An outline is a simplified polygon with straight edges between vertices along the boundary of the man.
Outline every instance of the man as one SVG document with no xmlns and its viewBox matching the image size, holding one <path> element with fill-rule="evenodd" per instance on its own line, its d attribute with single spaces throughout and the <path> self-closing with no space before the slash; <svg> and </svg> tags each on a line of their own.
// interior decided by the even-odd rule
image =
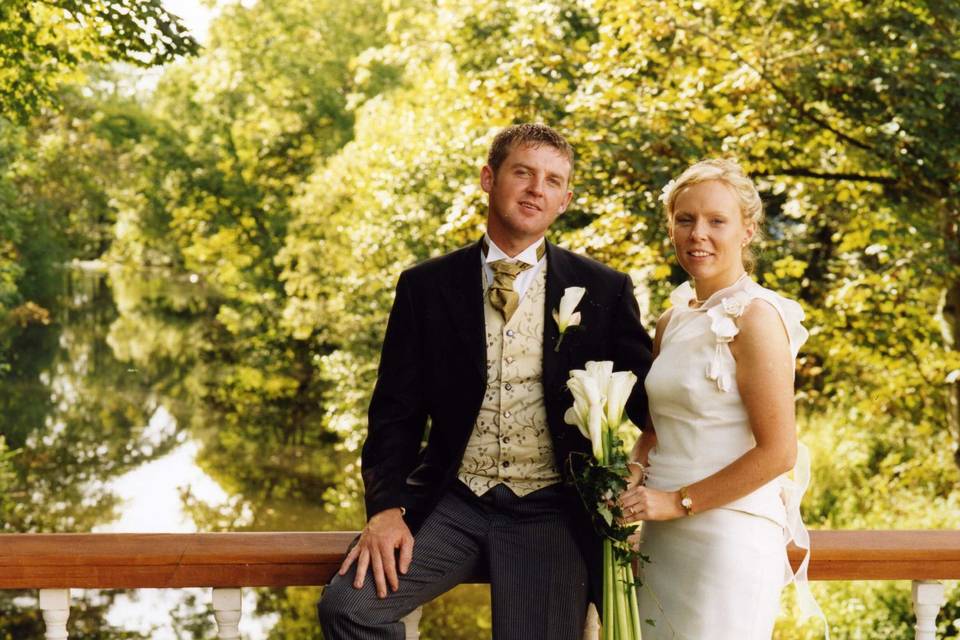
<svg viewBox="0 0 960 640">
<path fill-rule="evenodd" d="M 647 411 L 641 383 L 650 365 L 650 341 L 641 324 L 629 277 L 545 242 L 544 233 L 571 202 L 572 148 L 557 132 L 543 125 L 525 124 L 506 128 L 496 136 L 479 180 L 488 197 L 487 233 L 480 242 L 409 269 L 400 276 L 382 350 L 380 368 L 369 411 L 369 432 L 361 455 L 368 522 L 318 606 L 324 636 L 329 639 L 403 639 L 402 616 L 475 574 L 490 578 L 495 639 L 579 639 L 582 635 L 591 582 L 597 595 L 600 547 L 574 489 L 563 482 L 570 452 L 590 452 L 590 443 L 562 419 L 573 398 L 565 387 L 569 371 L 591 360 L 614 360 L 616 370 L 632 369 L 641 380 L 627 405 L 628 416 L 640 425 Z M 584 287 L 580 328 L 561 338 L 553 313 L 567 287 Z"/>
</svg>

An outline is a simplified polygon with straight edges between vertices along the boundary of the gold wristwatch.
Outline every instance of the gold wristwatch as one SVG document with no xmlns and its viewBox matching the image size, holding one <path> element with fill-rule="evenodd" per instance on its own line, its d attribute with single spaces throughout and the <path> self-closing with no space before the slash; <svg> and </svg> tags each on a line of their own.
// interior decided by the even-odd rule
<svg viewBox="0 0 960 640">
<path fill-rule="evenodd" d="M 688 495 L 687 487 L 683 487 L 679 489 L 680 500 L 680 504 L 685 511 L 688 516 L 694 513 L 693 507 L 693 503 L 692 498 Z"/>
</svg>

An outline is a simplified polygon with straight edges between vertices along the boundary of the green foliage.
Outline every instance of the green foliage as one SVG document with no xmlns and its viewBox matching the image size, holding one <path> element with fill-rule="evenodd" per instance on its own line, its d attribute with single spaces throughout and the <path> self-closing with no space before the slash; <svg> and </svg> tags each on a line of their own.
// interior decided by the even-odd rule
<svg viewBox="0 0 960 640">
<path fill-rule="evenodd" d="M 464 584 L 439 597 L 423 609 L 420 625 L 421 639 L 426 640 L 445 640 L 451 638 L 466 640 L 486 640 L 491 637 L 490 604 L 490 593 L 488 585 Z"/>
<path fill-rule="evenodd" d="M 267 640 L 285 640 L 289 638 L 308 640 L 322 640 L 323 636 L 316 619 L 316 605 L 320 595 L 320 589 L 313 587 L 288 587 L 283 589 L 269 590 L 261 590 L 257 602 L 257 615 L 275 615 L 278 621 L 270 630 Z"/>
<path fill-rule="evenodd" d="M 70 408 L 71 437 L 88 453 L 101 427 L 110 443 L 136 437 L 137 407 L 165 405 L 202 445 L 199 462 L 234 498 L 216 509 L 184 495 L 197 524 L 206 529 L 356 528 L 364 521 L 357 458 L 393 285 L 402 268 L 480 237 L 486 205 L 477 177 L 494 131 L 514 121 L 544 120 L 567 134 L 577 150 L 574 203 L 552 231 L 552 239 L 634 274 L 649 326 L 682 276 L 670 251 L 657 198 L 661 186 L 701 156 L 736 155 L 759 183 L 767 205 L 767 237 L 760 247 L 758 280 L 802 302 L 812 336 L 801 355 L 797 381 L 800 437 L 813 451 L 814 479 L 804 506 L 808 524 L 826 528 L 957 528 L 960 523 L 954 452 L 960 432 L 960 130 L 955 115 L 960 109 L 960 4 L 936 1 L 777 3 L 760 0 L 564 0 L 267 1 L 227 4 L 199 58 L 171 65 L 148 101 L 123 99 L 114 78 L 87 65 L 112 59 L 157 64 L 196 47 L 157 1 L 15 2 L 0 11 L 0 172 L 0 374 L 15 392 L 2 414 L 17 416 L 3 432 L 18 453 L 15 477 L 81 498 L 45 477 L 59 464 L 82 476 L 118 472 L 149 454 L 111 449 L 117 461 L 98 471 L 71 458 L 65 446 L 43 456 L 22 448 L 56 410 L 49 389 L 24 394 L 27 383 L 55 364 L 57 262 L 102 258 L 114 265 L 108 281 L 117 310 L 107 335 L 70 343 L 104 345 L 152 391 L 148 401 L 109 364 L 98 383 L 80 371 L 70 380 L 90 398 L 110 397 L 111 384 L 132 394 L 134 402 L 78 402 Z M 814 584 L 838 636 L 909 638 L 909 603 L 902 583 Z M 488 633 L 484 587 L 469 587 L 425 610 L 424 637 L 478 637 Z M 312 591 L 291 589 L 261 594 L 260 609 L 281 615 L 274 637 L 312 637 Z M 12 528 L 50 529 L 89 525 L 110 511 L 107 497 L 100 512 L 9 515 Z M 778 638 L 817 636 L 817 625 L 799 626 L 791 608 L 778 625 Z M 209 631 L 185 613 L 182 630 L 197 637 Z M 80 91 L 61 89 L 63 80 L 93 79 Z M 39 108 L 56 96 L 56 114 Z"/>
<path fill-rule="evenodd" d="M 196 53 L 199 45 L 185 30 L 179 19 L 165 10 L 161 0 L 6 0 L 0 7 L 0 117 L 24 123 L 43 107 L 55 103 L 55 95 L 61 83 L 81 80 L 83 67 L 92 63 L 126 62 L 142 66 L 153 66 L 170 62 L 178 56 Z"/>
<path fill-rule="evenodd" d="M 213 509 L 185 495 L 191 514 L 204 528 L 315 529 L 344 515 L 326 515 L 320 497 L 339 484 L 342 469 L 350 462 L 329 451 L 335 438 L 323 426 L 328 381 L 323 362 L 330 349 L 324 340 L 292 335 L 284 326 L 285 293 L 276 259 L 290 233 L 290 200 L 315 163 L 340 148 L 352 135 L 353 119 L 346 102 L 354 82 L 349 62 L 380 37 L 384 20 L 378 2 L 341 3 L 304 1 L 230 5 L 212 28 L 210 49 L 199 58 L 171 69 L 161 81 L 149 109 L 134 131 L 112 130 L 113 145 L 122 151 L 121 166 L 136 168 L 131 179 L 113 193 L 117 208 L 116 238 L 105 257 L 124 266 L 113 277 L 121 299 L 121 315 L 111 332 L 114 349 L 145 370 L 186 379 L 183 385 L 169 378 L 172 397 L 192 411 L 183 420 L 203 443 L 199 463 L 237 499 Z M 144 265 L 157 269 L 154 281 L 146 290 L 140 284 Z M 380 87 L 389 84 L 389 74 L 374 71 L 366 81 Z M 143 326 L 151 327 L 154 339 L 143 339 Z M 360 523 L 355 514 L 347 526 Z"/>
<path fill-rule="evenodd" d="M 635 525 L 622 525 L 623 511 L 619 504 L 610 502 L 610 496 L 617 496 L 626 490 L 629 475 L 627 451 L 620 440 L 614 436 L 607 446 L 608 456 L 605 463 L 601 464 L 591 455 L 573 453 L 569 461 L 571 474 L 578 493 L 591 519 L 598 537 L 612 539 L 614 552 L 619 563 L 632 562 L 642 557 L 629 539 L 638 531 Z"/>
<path fill-rule="evenodd" d="M 0 527 L 8 520 L 9 514 L 14 509 L 13 499 L 10 493 L 10 488 L 15 484 L 15 472 L 12 462 L 12 458 L 16 455 L 16 451 L 10 451 L 3 436 L 0 436 Z"/>
</svg>

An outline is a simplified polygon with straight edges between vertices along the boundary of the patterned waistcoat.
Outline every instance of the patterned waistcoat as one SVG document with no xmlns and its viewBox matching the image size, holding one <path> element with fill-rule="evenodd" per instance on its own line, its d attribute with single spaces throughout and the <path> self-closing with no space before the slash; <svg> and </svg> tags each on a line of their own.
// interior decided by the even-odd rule
<svg viewBox="0 0 960 640">
<path fill-rule="evenodd" d="M 547 423 L 542 380 L 544 313 L 546 294 L 546 269 L 544 265 L 529 287 L 509 322 L 505 323 L 502 316 L 485 297 L 485 320 L 487 383 L 482 405 L 457 475 L 475 494 L 480 495 L 502 482 L 518 495 L 522 496 L 560 481 Z"/>
</svg>

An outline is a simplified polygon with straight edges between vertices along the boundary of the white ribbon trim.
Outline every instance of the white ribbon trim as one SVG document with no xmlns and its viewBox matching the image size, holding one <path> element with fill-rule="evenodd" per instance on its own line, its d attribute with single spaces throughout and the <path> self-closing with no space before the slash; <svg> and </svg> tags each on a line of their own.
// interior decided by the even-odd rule
<svg viewBox="0 0 960 640">
<path fill-rule="evenodd" d="M 807 575 L 810 557 L 810 536 L 801 518 L 800 505 L 810 481 L 810 454 L 808 448 L 802 443 L 798 442 L 797 461 L 794 467 L 792 479 L 786 474 L 780 478 L 781 487 L 787 512 L 787 527 L 785 533 L 785 544 L 792 540 L 799 548 L 805 549 L 804 557 L 795 574 L 787 559 L 785 571 L 785 584 L 794 583 L 796 587 L 798 605 L 800 609 L 802 621 L 814 616 L 822 620 L 824 625 L 824 637 L 829 640 L 830 636 L 828 623 L 822 610 L 811 591 Z"/>
<path fill-rule="evenodd" d="M 716 382 L 718 390 L 722 392 L 729 392 L 733 386 L 733 368 L 730 363 L 724 361 L 723 345 L 732 341 L 740 331 L 735 319 L 740 317 L 753 299 L 747 292 L 739 291 L 733 295 L 723 298 L 720 303 L 712 305 L 706 312 L 710 320 L 710 328 L 716 338 L 716 346 L 714 354 L 705 372 L 708 379 Z"/>
</svg>

